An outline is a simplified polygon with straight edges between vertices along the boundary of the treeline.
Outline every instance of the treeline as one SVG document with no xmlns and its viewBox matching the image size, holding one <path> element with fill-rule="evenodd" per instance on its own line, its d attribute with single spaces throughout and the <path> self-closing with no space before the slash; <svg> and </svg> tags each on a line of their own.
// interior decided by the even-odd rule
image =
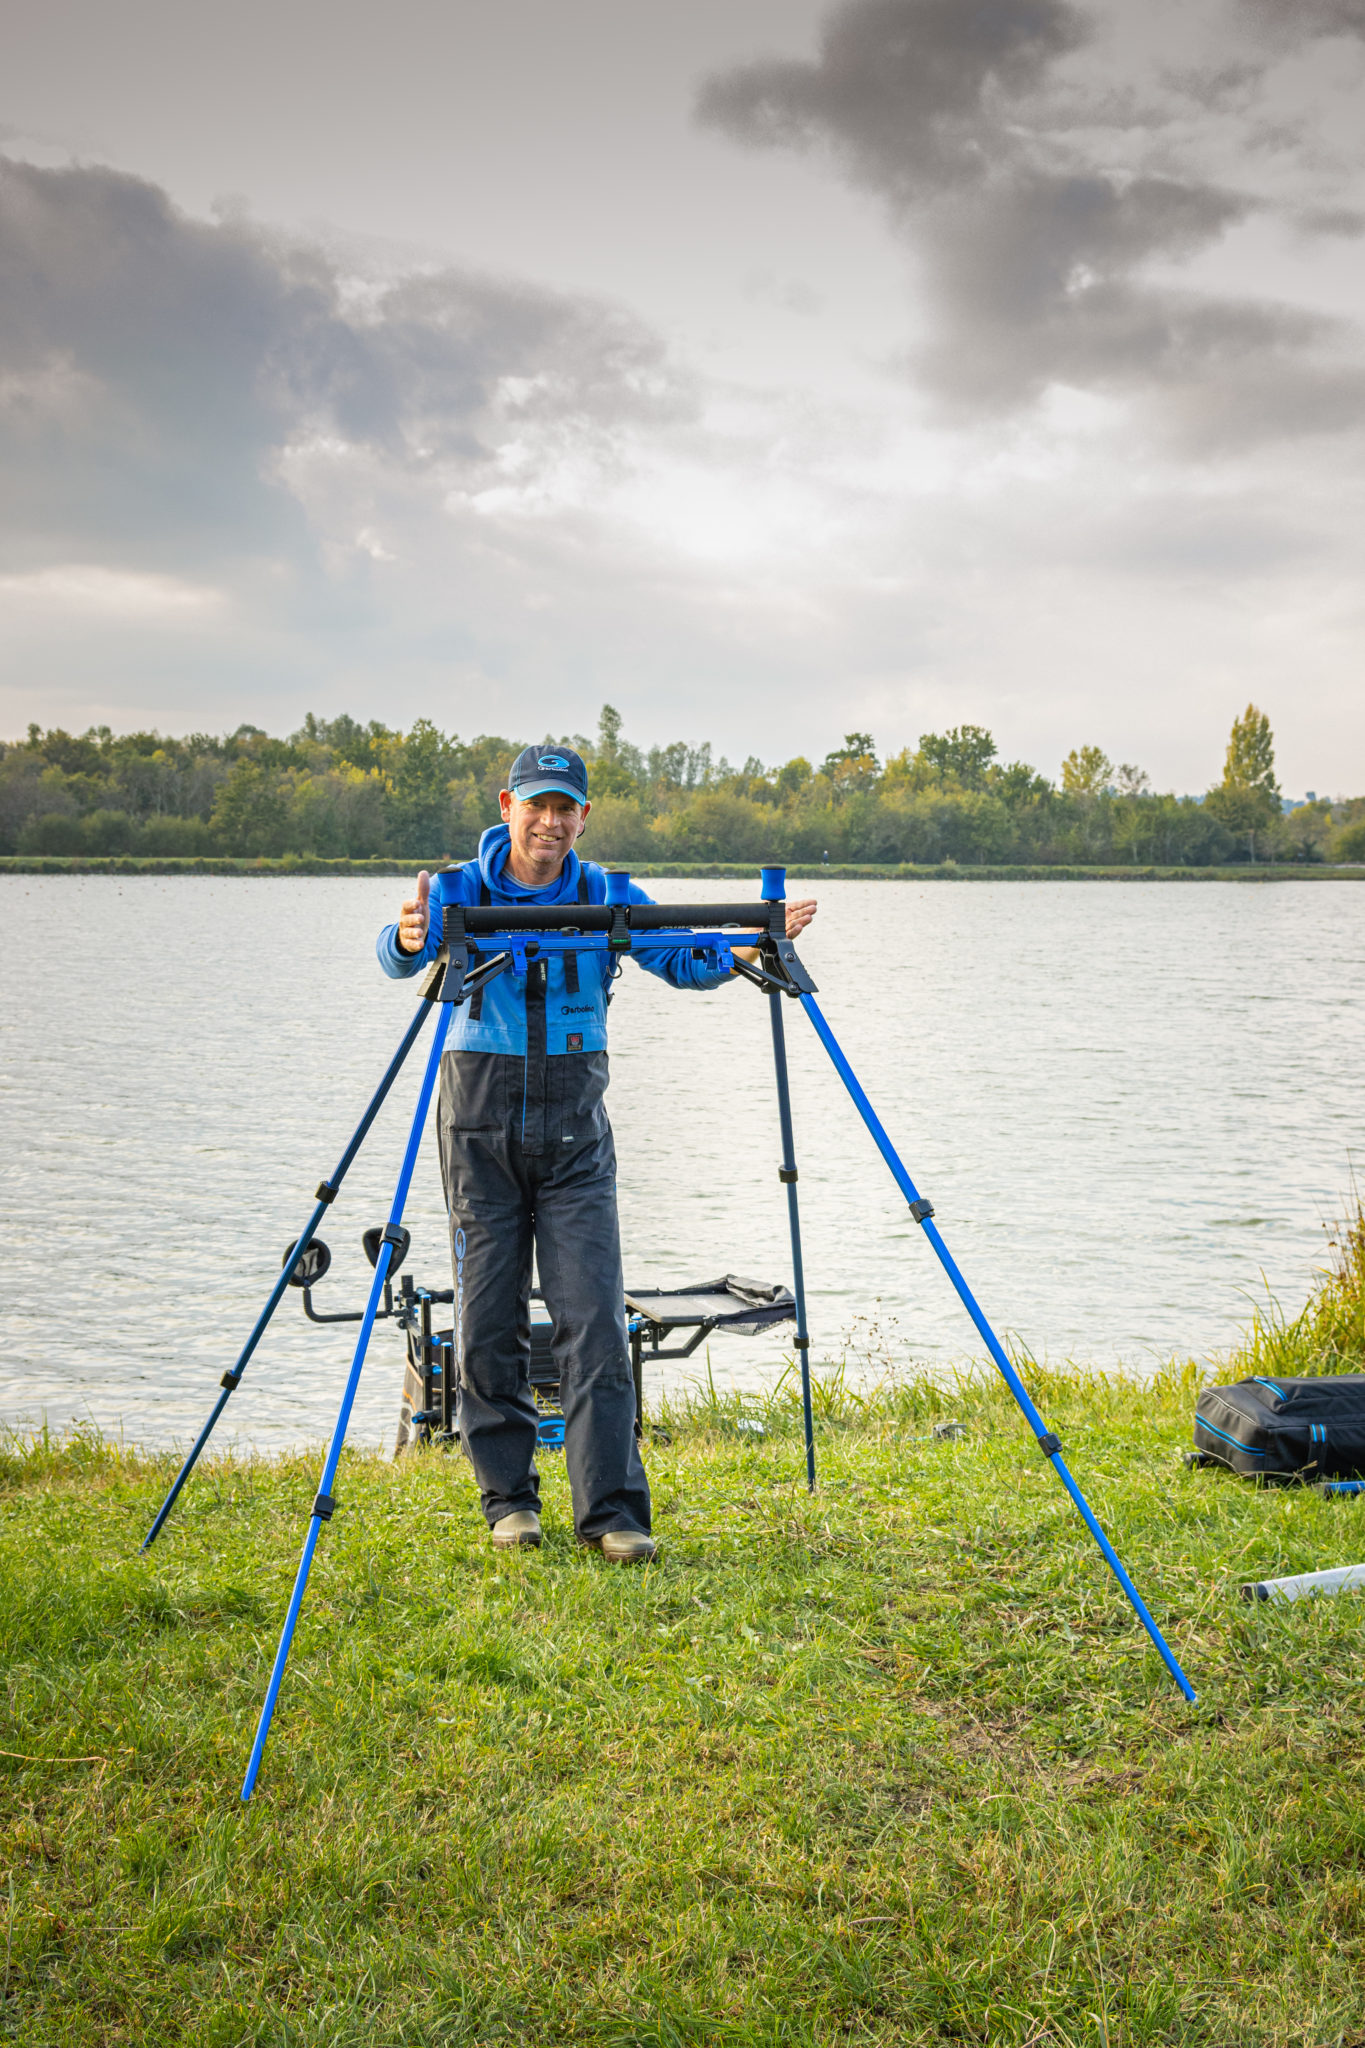
<svg viewBox="0 0 1365 2048">
<path fill-rule="evenodd" d="M 1365 860 L 1365 799 L 1282 808 L 1268 720 L 1252 706 L 1233 726 L 1222 778 L 1201 798 L 1155 792 L 1139 767 L 1113 764 L 1097 745 L 1076 748 L 1055 783 L 1022 762 L 1002 762 L 989 732 L 964 724 L 881 759 L 871 734 L 852 732 L 818 764 L 799 756 L 774 766 L 752 757 L 737 769 L 706 745 L 639 748 L 625 739 L 619 714 L 606 705 L 595 736 L 562 735 L 590 761 L 594 803 L 583 850 L 605 860 L 907 862 L 1210 865 L 1249 860 Z M 392 857 L 428 861 L 469 857 L 497 810 L 498 791 L 522 739 L 486 735 L 464 742 L 420 718 L 404 733 L 380 723 L 310 717 L 286 739 L 245 724 L 230 735 L 44 731 L 35 724 L 24 741 L 0 745 L 0 852 L 63 855 Z"/>
</svg>

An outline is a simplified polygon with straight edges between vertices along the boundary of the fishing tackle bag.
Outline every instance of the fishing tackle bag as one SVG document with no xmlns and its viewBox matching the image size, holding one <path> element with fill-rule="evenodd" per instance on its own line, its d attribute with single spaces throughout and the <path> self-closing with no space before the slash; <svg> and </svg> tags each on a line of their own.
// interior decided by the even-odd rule
<svg viewBox="0 0 1365 2048">
<path fill-rule="evenodd" d="M 1194 1427 L 1197 1463 L 1218 1462 L 1241 1474 L 1307 1480 L 1365 1476 L 1365 1375 L 1327 1375 L 1303 1378 L 1249 1378 L 1231 1385 L 1204 1389 L 1197 1398 Z"/>
</svg>

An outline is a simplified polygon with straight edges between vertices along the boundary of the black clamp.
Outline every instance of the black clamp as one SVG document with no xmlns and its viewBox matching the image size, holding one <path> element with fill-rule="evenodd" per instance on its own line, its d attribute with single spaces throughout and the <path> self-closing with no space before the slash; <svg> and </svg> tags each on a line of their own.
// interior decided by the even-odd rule
<svg viewBox="0 0 1365 2048">
<path fill-rule="evenodd" d="M 816 986 L 800 960 L 793 945 L 785 937 L 785 933 L 770 932 L 763 942 L 760 949 L 769 972 L 779 991 L 794 998 L 806 993 L 816 993 Z"/>
<path fill-rule="evenodd" d="M 315 1200 L 325 1204 L 330 1204 L 335 1200 L 339 1192 L 338 1186 L 324 1179 L 319 1183 L 315 1193 Z"/>
<path fill-rule="evenodd" d="M 920 1224 L 935 1213 L 932 1202 L 926 1198 L 920 1197 L 909 1205 L 909 1212 L 914 1222 Z"/>
<path fill-rule="evenodd" d="M 794 1167 L 789 1168 L 781 1167 L 777 1170 L 779 1181 L 783 1183 L 794 1183 L 799 1179 L 798 1170 Z"/>
<path fill-rule="evenodd" d="M 608 950 L 612 952 L 629 952 L 632 948 L 632 942 L 625 904 L 610 905 L 611 912 L 607 935 Z"/>
<path fill-rule="evenodd" d="M 1037 1437 L 1037 1441 L 1040 1451 L 1049 1458 L 1058 1454 L 1062 1447 L 1060 1439 L 1054 1433 L 1048 1432 Z"/>
<path fill-rule="evenodd" d="M 385 1226 L 379 1237 L 379 1245 L 387 1244 L 396 1250 L 406 1250 L 407 1243 L 410 1242 L 409 1234 L 400 1226 L 390 1221 Z"/>
<path fill-rule="evenodd" d="M 794 1349 L 803 1350 L 809 1350 L 811 1341 L 808 1335 L 798 1335 L 792 1340 Z"/>
<path fill-rule="evenodd" d="M 424 997 L 455 1005 L 464 999 L 466 981 L 471 971 L 471 948 L 468 942 L 464 905 L 447 903 L 443 907 L 442 932 L 442 949 L 428 982 L 423 989 Z"/>
<path fill-rule="evenodd" d="M 243 1376 L 242 1368 L 237 1369 L 225 1372 L 221 1378 L 220 1385 L 229 1392 L 235 1391 Z"/>
<path fill-rule="evenodd" d="M 312 1506 L 311 1515 L 321 1521 L 329 1521 L 340 1504 L 336 1497 L 319 1492 Z"/>
</svg>

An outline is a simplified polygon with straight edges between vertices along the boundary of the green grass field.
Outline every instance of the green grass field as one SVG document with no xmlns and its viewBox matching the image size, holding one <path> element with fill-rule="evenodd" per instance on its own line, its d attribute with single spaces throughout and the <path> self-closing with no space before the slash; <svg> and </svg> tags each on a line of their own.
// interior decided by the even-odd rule
<svg viewBox="0 0 1365 2048">
<path fill-rule="evenodd" d="M 345 1459 L 255 1801 L 243 1810 L 237 1792 L 317 1477 L 317 1459 L 202 1467 L 151 1558 L 136 1549 L 174 1466 L 93 1442 L 14 1444 L 0 1463 L 4 1681 L 0 2034 L 27 2044 L 498 2044 L 668 2048 L 708 2043 L 1337 2044 L 1365 2043 L 1365 1681 L 1359 1597 L 1254 1609 L 1236 1597 L 1244 1579 L 1365 1559 L 1365 1504 L 1183 1470 L 1197 1375 L 1173 1370 L 1151 1386 L 1029 1367 L 1030 1382 L 1083 1485 L 1199 1690 L 1193 1707 L 1174 1689 L 1009 1400 L 991 1381 L 902 1378 L 859 1400 L 836 1374 L 822 1392 L 819 1494 L 808 1498 L 789 1387 L 759 1409 L 701 1397 L 649 1454 L 663 1554 L 649 1570 L 614 1571 L 573 1545 L 561 1460 L 545 1459 L 548 1541 L 541 1553 L 493 1554 L 461 1458 Z M 1365 1238 L 1355 1233 L 1305 1316 L 1261 1321 L 1255 1366 L 1365 1367 Z M 945 1417 L 968 1426 L 960 1439 L 932 1438 Z"/>
</svg>

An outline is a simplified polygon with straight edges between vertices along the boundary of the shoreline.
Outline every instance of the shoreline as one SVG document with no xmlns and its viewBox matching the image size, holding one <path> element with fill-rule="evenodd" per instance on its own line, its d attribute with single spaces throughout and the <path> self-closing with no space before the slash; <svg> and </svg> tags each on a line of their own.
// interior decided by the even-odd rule
<svg viewBox="0 0 1365 2048">
<path fill-rule="evenodd" d="M 1200 882 L 1365 881 L 1365 864 L 1251 863 L 1223 866 L 1024 864 L 1012 865 L 824 863 L 795 860 L 787 865 L 787 875 L 802 880 L 833 878 L 897 881 L 1007 881 Z M 193 876 L 341 878 L 410 876 L 423 866 L 434 872 L 458 863 L 453 857 L 340 859 L 293 855 L 273 857 L 193 856 L 61 856 L 0 854 L 0 874 L 44 875 Z M 660 862 L 622 863 L 636 879 L 741 879 L 754 877 L 758 863 L 718 862 L 696 863 Z"/>
</svg>

